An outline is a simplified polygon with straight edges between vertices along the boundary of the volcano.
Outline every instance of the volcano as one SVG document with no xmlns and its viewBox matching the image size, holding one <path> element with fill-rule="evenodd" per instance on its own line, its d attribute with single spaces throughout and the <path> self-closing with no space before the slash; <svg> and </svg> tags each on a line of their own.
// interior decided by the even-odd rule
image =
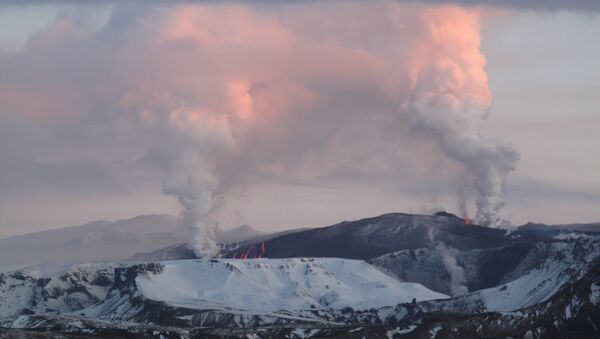
<svg viewBox="0 0 600 339">
<path fill-rule="evenodd" d="M 181 243 L 153 253 L 157 259 L 74 265 L 49 269 L 43 266 L 4 270 L 0 275 L 0 332 L 15 336 L 29 336 L 36 333 L 107 336 L 222 337 L 256 336 L 265 338 L 292 337 L 394 337 L 421 338 L 434 332 L 449 337 L 478 337 L 527 336 L 534 330 L 542 336 L 594 336 L 600 324 L 596 316 L 600 300 L 598 281 L 600 269 L 600 234 L 588 231 L 594 225 L 565 227 L 523 225 L 511 231 L 488 228 L 466 223 L 460 218 L 444 211 L 433 215 L 415 215 L 396 213 L 318 228 L 260 237 L 222 245 L 220 258 L 196 258 L 194 252 Z"/>
</svg>

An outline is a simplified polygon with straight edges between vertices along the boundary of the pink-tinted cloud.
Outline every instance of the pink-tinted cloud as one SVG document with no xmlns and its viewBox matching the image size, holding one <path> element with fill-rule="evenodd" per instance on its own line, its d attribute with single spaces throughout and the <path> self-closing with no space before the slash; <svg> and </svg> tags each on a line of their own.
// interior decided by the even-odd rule
<svg viewBox="0 0 600 339">
<path fill-rule="evenodd" d="M 479 11 L 451 6 L 426 7 L 389 1 L 319 4 L 285 4 L 266 7 L 236 4 L 209 4 L 160 6 L 118 30 L 105 27 L 96 32 L 86 31 L 64 18 L 33 38 L 24 51 L 0 57 L 0 66 L 7 75 L 0 75 L 0 110 L 14 114 L 65 116 L 80 123 L 82 129 L 107 129 L 131 135 L 153 133 L 168 141 L 167 152 L 172 169 L 166 181 L 165 192 L 178 196 L 191 227 L 200 227 L 214 216 L 228 191 L 257 176 L 286 177 L 314 180 L 341 172 L 402 177 L 407 173 L 463 170 L 481 202 L 494 216 L 481 221 L 496 223 L 501 201 L 486 205 L 488 198 L 498 199 L 499 189 L 514 165 L 513 148 L 493 143 L 479 135 L 479 128 L 491 105 L 491 96 L 484 68 L 486 60 L 480 52 Z M 448 166 L 440 169 L 439 160 Z"/>
</svg>

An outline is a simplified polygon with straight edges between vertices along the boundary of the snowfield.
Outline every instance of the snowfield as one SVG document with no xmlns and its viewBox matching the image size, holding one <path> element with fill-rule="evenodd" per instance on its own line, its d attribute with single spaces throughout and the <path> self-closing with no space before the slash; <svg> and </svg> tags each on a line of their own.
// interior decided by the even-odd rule
<svg viewBox="0 0 600 339">
<path fill-rule="evenodd" d="M 508 283 L 502 286 L 482 290 L 477 292 L 481 297 L 488 311 L 511 311 L 530 306 L 543 302 L 551 297 L 566 283 L 572 279 L 571 275 L 566 273 L 568 266 L 564 264 L 556 263 L 541 268 L 533 270 L 515 280 Z"/>
<path fill-rule="evenodd" d="M 537 256 L 543 257 L 543 261 L 533 268 L 528 268 L 522 272 L 518 269 L 512 273 L 517 273 L 518 277 L 503 285 L 474 292 L 472 295 L 478 295 L 484 303 L 488 311 L 511 311 L 535 305 L 547 300 L 557 293 L 561 287 L 570 281 L 577 280 L 587 272 L 591 264 L 600 257 L 600 243 L 597 237 L 578 237 L 569 242 L 559 242 L 551 243 L 547 246 L 538 245 Z M 529 255 L 521 265 L 528 266 L 528 261 L 540 259 Z"/>
<path fill-rule="evenodd" d="M 91 316 L 109 316 L 137 310 L 131 298 L 159 301 L 171 306 L 197 310 L 218 310 L 248 314 L 272 314 L 281 311 L 297 311 L 340 310 L 347 307 L 360 310 L 390 306 L 405 302 L 447 298 L 446 295 L 432 291 L 419 284 L 402 282 L 359 260 L 321 258 L 313 259 L 297 258 L 293 259 L 250 259 L 244 260 L 228 259 L 167 261 L 158 263 L 140 264 L 131 263 L 79 264 L 66 267 L 49 269 L 33 268 L 0 273 L 0 320 L 23 314 L 85 314 Z M 127 278 L 127 273 L 136 272 L 132 281 Z M 112 289 L 115 284 L 120 286 L 126 290 Z"/>
<path fill-rule="evenodd" d="M 161 263 L 164 267 L 163 271 L 156 274 L 150 273 L 136 277 L 136 284 L 145 298 L 165 302 L 173 306 L 200 309 L 232 309 L 270 312 L 282 310 L 303 310 L 324 308 L 341 309 L 347 307 L 355 309 L 369 309 L 409 302 L 415 297 L 417 301 L 447 298 L 448 296 L 430 290 L 419 284 L 402 282 L 385 274 L 363 261 L 332 258 L 304 259 L 252 259 L 246 260 L 224 259 L 206 261 L 200 260 L 171 261 Z"/>
<path fill-rule="evenodd" d="M 5 272 L 0 272 L 0 319 L 6 318 L 19 314 L 65 313 L 82 309 L 103 300 L 106 296 L 112 283 L 114 268 L 126 266 L 121 264 L 77 264 L 68 266 L 35 267 Z"/>
</svg>

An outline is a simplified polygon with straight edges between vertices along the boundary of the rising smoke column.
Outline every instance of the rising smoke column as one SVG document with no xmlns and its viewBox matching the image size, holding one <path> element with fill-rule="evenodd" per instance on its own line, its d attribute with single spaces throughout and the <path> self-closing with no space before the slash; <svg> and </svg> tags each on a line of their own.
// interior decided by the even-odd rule
<svg viewBox="0 0 600 339">
<path fill-rule="evenodd" d="M 169 124 L 172 129 L 183 138 L 183 144 L 188 146 L 174 159 L 167 177 L 163 184 L 163 190 L 165 194 L 176 196 L 182 208 L 182 221 L 192 232 L 192 237 L 188 243 L 199 257 L 211 257 L 217 254 L 219 250 L 215 235 L 218 227 L 217 213 L 224 200 L 225 183 L 223 178 L 218 172 L 219 158 L 228 157 L 235 153 L 235 144 L 231 132 L 228 116 L 224 114 L 207 111 L 197 111 L 185 109 L 178 109 L 170 113 Z"/>
<path fill-rule="evenodd" d="M 381 51 L 369 46 L 368 41 L 358 41 L 362 53 L 357 53 L 352 41 L 337 50 L 319 40 L 303 27 L 288 27 L 270 19 L 258 18 L 247 8 L 213 12 L 211 8 L 195 7 L 182 10 L 175 31 L 177 36 L 191 37 L 206 49 L 203 53 L 221 53 L 222 46 L 239 46 L 239 33 L 249 42 L 239 47 L 241 52 L 251 51 L 264 56 L 266 61 L 248 65 L 244 59 L 237 60 L 229 79 L 218 74 L 216 101 L 206 106 L 177 108 L 170 113 L 169 127 L 184 139 L 185 150 L 175 157 L 168 177 L 164 183 L 164 192 L 176 196 L 181 204 L 183 220 L 194 232 L 190 245 L 200 257 L 211 257 L 219 251 L 214 237 L 218 224 L 217 211 L 225 203 L 228 189 L 244 183 L 242 177 L 258 166 L 276 164 L 286 170 L 294 167 L 294 163 L 280 157 L 314 151 L 309 144 L 327 146 L 343 131 L 374 112 L 367 110 L 354 113 L 311 107 L 312 99 L 330 95 L 333 99 L 348 88 L 370 81 L 378 96 L 396 89 L 400 92 L 388 99 L 400 101 L 400 115 L 391 110 L 379 113 L 399 120 L 437 146 L 446 157 L 462 165 L 476 194 L 477 213 L 474 222 L 488 226 L 501 226 L 506 223 L 500 216 L 502 187 L 510 171 L 514 170 L 519 155 L 512 146 L 495 141 L 480 134 L 481 125 L 490 110 L 492 98 L 484 68 L 485 60 L 480 50 L 479 14 L 475 11 L 446 6 L 430 8 L 408 8 L 417 14 L 416 22 L 401 14 L 403 7 L 391 4 L 391 10 L 417 29 L 400 30 L 400 47 Z M 242 32 L 230 32 L 217 20 L 224 15 L 223 22 L 235 21 L 244 23 Z M 331 94 L 315 92 L 312 84 L 323 82 L 337 89 Z M 327 60 L 349 65 L 348 69 L 332 70 L 319 67 Z M 276 35 L 275 43 L 264 45 L 261 36 L 269 33 Z M 349 16 L 361 14 L 361 7 L 350 8 Z M 392 67 L 395 71 L 383 74 L 381 65 Z M 299 104 L 311 108 L 308 112 L 297 111 Z M 312 131 L 322 131 L 315 140 L 310 140 Z M 280 48 L 287 48 L 287 54 L 278 54 Z M 314 62 L 305 65 L 303 55 Z M 197 22 L 209 22 L 206 28 Z M 276 56 L 269 64 L 270 53 Z M 354 141 L 341 139 L 349 145 Z M 384 30 L 394 31 L 384 25 Z M 207 36 L 207 31 L 217 32 Z M 398 64 L 391 64 L 396 57 Z M 271 151 L 278 148 L 280 153 Z"/>
<path fill-rule="evenodd" d="M 192 231 L 192 237 L 189 241 L 189 245 L 199 257 L 212 257 L 218 253 L 219 248 L 215 240 L 215 235 L 218 225 L 216 214 L 223 196 L 220 189 L 219 183 L 214 174 L 205 169 L 211 165 L 208 161 L 202 161 L 201 155 L 194 151 L 190 150 L 181 154 L 179 158 L 174 161 L 168 175 L 163 184 L 163 190 L 165 194 L 176 196 L 182 208 L 182 223 Z"/>
<path fill-rule="evenodd" d="M 504 205 L 502 198 L 502 189 L 510 172 L 514 170 L 520 156 L 518 151 L 511 145 L 488 138 L 481 134 L 481 123 L 488 117 L 492 99 L 484 67 L 485 59 L 480 50 L 480 29 L 476 13 L 465 15 L 465 11 L 454 7 L 443 7 L 435 9 L 426 10 L 422 17 L 429 37 L 426 46 L 420 46 L 412 57 L 410 63 L 413 73 L 413 89 L 409 100 L 403 107 L 412 127 L 422 131 L 436 142 L 447 157 L 460 163 L 468 174 L 477 195 L 475 203 L 477 207 L 475 222 L 482 225 L 496 227 L 509 224 L 500 215 L 500 210 Z"/>
</svg>

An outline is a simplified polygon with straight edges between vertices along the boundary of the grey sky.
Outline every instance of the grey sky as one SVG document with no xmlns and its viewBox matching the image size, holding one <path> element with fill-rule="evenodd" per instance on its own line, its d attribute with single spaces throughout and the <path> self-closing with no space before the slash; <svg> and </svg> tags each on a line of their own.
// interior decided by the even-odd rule
<svg viewBox="0 0 600 339">
<path fill-rule="evenodd" d="M 471 6 L 473 5 L 492 6 L 506 8 L 549 11 L 560 10 L 589 11 L 600 11 L 600 2 L 593 0 L 404 0 L 407 2 L 413 2 L 433 4 L 454 4 Z"/>
</svg>

